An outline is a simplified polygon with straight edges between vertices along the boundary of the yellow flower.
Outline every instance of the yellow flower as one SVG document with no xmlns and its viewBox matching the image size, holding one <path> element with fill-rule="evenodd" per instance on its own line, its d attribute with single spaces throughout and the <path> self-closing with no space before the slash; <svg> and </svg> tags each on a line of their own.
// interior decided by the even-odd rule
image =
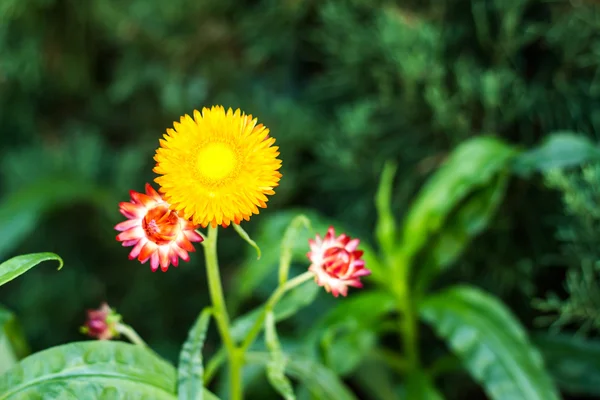
<svg viewBox="0 0 600 400">
<path fill-rule="evenodd" d="M 272 195 L 281 177 L 278 147 L 273 146 L 275 139 L 269 136 L 269 130 L 250 116 L 230 108 L 226 112 L 222 106 L 214 106 L 210 109 L 204 107 L 201 113 L 195 110 L 192 118 L 188 115 L 181 117 L 179 123 L 174 121 L 174 129 L 167 129 L 154 158 L 157 164 L 153 171 L 162 176 L 155 179 L 165 199 L 178 214 L 205 228 L 209 223 L 214 227 L 221 225 L 225 227 L 232 223 L 239 224 L 242 219 L 249 220 L 251 215 L 259 213 L 259 207 L 266 208 L 267 195 Z"/>
</svg>

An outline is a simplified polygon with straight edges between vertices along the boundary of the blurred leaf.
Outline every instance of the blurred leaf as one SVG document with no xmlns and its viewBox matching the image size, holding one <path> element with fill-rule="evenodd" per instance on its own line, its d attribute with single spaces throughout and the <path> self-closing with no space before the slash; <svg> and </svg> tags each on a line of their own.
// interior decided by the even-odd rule
<svg viewBox="0 0 600 400">
<path fill-rule="evenodd" d="M 311 281 L 303 284 L 291 290 L 283 296 L 283 298 L 278 302 L 274 308 L 274 313 L 276 322 L 286 319 L 295 314 L 300 309 L 312 303 L 315 297 L 320 290 L 320 287 Z M 234 340 L 242 340 L 264 311 L 264 306 L 261 306 L 235 319 L 231 327 L 231 332 Z"/>
<path fill-rule="evenodd" d="M 559 387 L 565 392 L 576 395 L 600 396 L 600 341 L 596 340 L 584 339 L 579 337 L 562 334 L 558 335 L 538 334 L 533 337 L 533 341 L 539 349 L 551 374 Z"/>
<path fill-rule="evenodd" d="M 189 332 L 186 342 L 183 344 L 179 359 L 178 376 L 177 378 L 178 384 L 177 394 L 179 399 L 195 399 L 202 400 L 204 388 L 203 383 L 204 379 L 203 375 L 204 373 L 202 351 L 212 312 L 211 308 L 205 308 L 200 314 L 191 330 Z"/>
<path fill-rule="evenodd" d="M 57 254 L 46 252 L 44 253 L 38 253 L 16 256 L 0 264 L 0 286 L 12 280 L 28 271 L 28 270 L 45 261 L 55 260 L 59 262 L 58 271 L 63 267 L 63 261 Z"/>
<path fill-rule="evenodd" d="M 105 193 L 87 183 L 77 180 L 49 179 L 28 186 L 19 191 L 12 193 L 0 203 L 0 240 L 0 258 L 4 257 L 28 235 L 35 231 L 37 223 L 42 214 L 54 208 L 84 200 L 101 205 L 105 197 Z"/>
<path fill-rule="evenodd" d="M 386 365 L 378 360 L 366 360 L 359 365 L 352 376 L 352 380 L 358 384 L 362 388 L 364 392 L 368 393 L 374 398 L 380 400 L 398 400 L 397 385 L 397 375 L 392 371 L 386 367 Z"/>
<path fill-rule="evenodd" d="M 279 268 L 279 285 L 283 285 L 288 280 L 289 270 L 292 260 L 293 249 L 300 231 L 304 227 L 311 233 L 311 227 L 310 220 L 303 214 L 297 216 L 291 221 L 284 234 L 281 244 L 281 252 Z"/>
<path fill-rule="evenodd" d="M 338 378 L 336 374 L 322 365 L 299 355 L 294 354 L 289 356 L 286 362 L 286 372 L 304 383 L 313 396 L 319 399 L 357 400 L 351 390 L 345 386 L 343 382 Z M 249 352 L 246 358 L 249 363 L 255 363 L 263 365 L 267 365 L 270 359 L 269 354 L 260 352 Z"/>
<path fill-rule="evenodd" d="M 486 186 L 472 193 L 449 215 L 443 229 L 438 232 L 430 238 L 427 248 L 418 260 L 420 266 L 415 273 L 415 285 L 418 291 L 423 292 L 430 281 L 437 275 L 438 271 L 442 270 L 456 261 L 467 247 L 471 240 L 486 228 L 504 198 L 509 176 L 505 173 L 501 173 Z"/>
<path fill-rule="evenodd" d="M 347 374 L 354 370 L 371 351 L 376 344 L 377 325 L 389 314 L 395 310 L 396 301 L 388 292 L 382 291 L 360 292 L 340 302 L 314 324 L 307 336 L 306 342 L 320 349 L 326 361 L 327 366 L 342 376 Z"/>
<path fill-rule="evenodd" d="M 255 241 L 251 239 L 247 232 L 239 225 L 234 223 L 233 226 L 236 231 L 244 241 L 245 241 L 252 247 L 256 250 L 257 256 L 257 260 L 260 260 L 261 256 L 261 251 Z"/>
<path fill-rule="evenodd" d="M 541 356 L 529 341 L 525 331 L 508 309 L 500 301 L 480 290 L 466 286 L 457 286 L 426 298 L 420 306 L 420 312 L 423 318 L 432 325 L 439 335 L 447 340 L 449 346 L 464 363 L 465 367 L 482 386 L 491 398 L 497 400 L 546 400 L 559 399 L 558 393 L 545 369 Z"/>
<path fill-rule="evenodd" d="M 469 206 L 466 212 L 457 220 L 452 220 L 452 216 L 470 195 L 490 185 L 502 185 L 498 190 L 503 190 L 503 181 L 498 181 L 497 176 L 505 173 L 509 162 L 516 153 L 514 149 L 496 138 L 483 136 L 472 139 L 458 146 L 443 165 L 428 181 L 418 195 L 409 211 L 404 224 L 402 241 L 399 249 L 397 262 L 402 271 L 408 272 L 417 254 L 422 251 L 428 253 L 432 245 L 431 240 L 447 229 L 452 229 L 454 235 L 460 232 L 462 240 L 453 244 L 452 256 L 444 260 L 445 265 L 433 265 L 428 268 L 428 281 L 438 271 L 456 258 L 461 251 L 467 246 L 472 236 L 482 230 L 499 202 L 497 191 L 488 192 Z M 443 240 L 436 245 L 443 246 L 436 253 L 443 254 L 443 247 L 448 245 Z M 442 234 L 441 239 L 450 240 L 452 236 Z M 460 221 L 462 225 L 450 225 Z M 465 221 L 466 216 L 473 220 Z"/>
<path fill-rule="evenodd" d="M 267 365 L 267 376 L 270 383 L 277 391 L 281 396 L 287 400 L 295 400 L 296 398 L 290 381 L 285 375 L 285 368 L 287 360 L 281 349 L 277 335 L 275 323 L 275 317 L 273 312 L 267 312 L 265 320 L 265 342 L 270 354 L 270 360 Z"/>
<path fill-rule="evenodd" d="M 406 400 L 443 400 L 443 396 L 437 390 L 429 377 L 421 371 L 414 371 L 406 376 L 405 387 L 406 385 Z"/>
<path fill-rule="evenodd" d="M 392 200 L 393 182 L 397 166 L 391 162 L 387 162 L 384 166 L 381 176 L 378 190 L 375 199 L 375 203 L 377 210 L 378 217 L 375 232 L 379 245 L 385 255 L 391 255 L 395 246 L 397 241 L 396 232 L 396 222 L 391 208 Z"/>
<path fill-rule="evenodd" d="M 14 314 L 0 305 L 0 375 L 10 368 L 20 360 L 29 354 L 29 347 L 26 341 L 23 331 Z"/>
<path fill-rule="evenodd" d="M 366 355 L 371 354 L 377 343 L 377 336 L 375 332 L 361 326 L 359 322 L 353 321 L 349 321 L 345 323 L 338 323 L 327 328 L 321 337 L 320 346 L 323 352 L 325 364 L 335 372 L 341 376 L 345 376 L 352 372 L 360 363 Z"/>
<path fill-rule="evenodd" d="M 600 148 L 586 137 L 582 135 L 571 132 L 555 132 L 547 137 L 538 147 L 520 154 L 515 160 L 513 167 L 515 173 L 527 176 L 534 172 L 580 165 L 587 162 L 600 160 Z"/>
<path fill-rule="evenodd" d="M 40 393 L 44 393 L 44 399 L 74 400 L 104 398 L 129 398 L 143 395 L 153 399 L 176 399 L 176 371 L 171 365 L 150 351 L 141 347 L 117 341 L 89 341 L 57 346 L 32 355 L 24 359 L 0 377 L 0 399 L 5 400 L 13 399 L 36 398 Z"/>
</svg>

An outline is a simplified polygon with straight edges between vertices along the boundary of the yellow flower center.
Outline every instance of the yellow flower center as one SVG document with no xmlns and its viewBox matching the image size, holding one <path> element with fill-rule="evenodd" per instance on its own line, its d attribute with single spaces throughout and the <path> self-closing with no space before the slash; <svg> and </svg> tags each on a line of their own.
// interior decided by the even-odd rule
<svg viewBox="0 0 600 400">
<path fill-rule="evenodd" d="M 210 181 L 217 181 L 222 179 L 232 173 L 237 164 L 236 155 L 232 149 L 227 145 L 223 143 L 215 142 L 205 146 L 198 152 L 197 165 L 198 170 L 204 178 Z"/>
</svg>

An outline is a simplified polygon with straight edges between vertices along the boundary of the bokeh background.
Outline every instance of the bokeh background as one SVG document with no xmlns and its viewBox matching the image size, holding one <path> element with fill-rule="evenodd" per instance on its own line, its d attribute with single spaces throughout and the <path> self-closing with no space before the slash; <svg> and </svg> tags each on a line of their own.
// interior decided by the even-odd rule
<svg viewBox="0 0 600 400">
<path fill-rule="evenodd" d="M 88 309 L 108 300 L 162 356 L 174 361 L 191 325 L 208 298 L 201 253 L 192 255 L 191 262 L 162 274 L 127 258 L 128 250 L 119 246 L 113 226 L 121 220 L 117 203 L 128 199 L 128 190 L 142 191 L 145 182 L 153 182 L 153 155 L 160 136 L 181 115 L 214 103 L 242 109 L 269 127 L 281 149 L 283 180 L 267 209 L 243 227 L 252 234 L 272 241 L 263 251 L 279 247 L 279 237 L 268 232 L 286 209 L 309 209 L 339 221 L 370 242 L 375 221 L 373 200 L 382 166 L 387 159 L 399 164 L 393 208 L 400 219 L 423 182 L 444 160 L 449 151 L 468 138 L 491 133 L 526 149 L 554 131 L 572 131 L 595 140 L 600 127 L 600 10 L 596 1 L 504 0 L 254 0 L 0 0 L 0 261 L 27 252 L 52 251 L 64 257 L 65 267 L 59 272 L 47 264 L 1 288 L 0 301 L 17 314 L 34 351 L 83 338 L 78 331 Z M 541 179 L 513 180 L 497 216 L 446 280 L 472 283 L 501 297 L 529 328 L 539 312 L 531 303 L 552 291 L 565 296 L 564 280 L 568 262 L 559 255 L 557 233 L 563 212 L 560 196 Z M 267 279 L 250 293 L 240 294 L 245 277 L 236 272 L 253 254 L 231 229 L 221 234 L 220 251 L 227 296 L 236 312 L 246 310 L 268 295 L 275 279 Z M 300 332 L 310 324 L 310 316 L 327 309 L 334 301 L 323 293 L 314 304 L 287 327 Z M 462 394 L 476 385 L 463 381 Z"/>
</svg>

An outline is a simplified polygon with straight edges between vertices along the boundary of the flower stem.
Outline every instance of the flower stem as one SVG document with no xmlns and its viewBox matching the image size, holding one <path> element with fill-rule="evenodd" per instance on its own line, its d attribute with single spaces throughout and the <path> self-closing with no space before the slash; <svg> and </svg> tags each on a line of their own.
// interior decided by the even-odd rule
<svg viewBox="0 0 600 400">
<path fill-rule="evenodd" d="M 243 360 L 236 347 L 230 332 L 230 325 L 229 318 L 225 303 L 220 274 L 217 255 L 217 240 L 218 234 L 217 227 L 208 227 L 208 234 L 203 242 L 209 290 L 215 318 L 218 330 L 226 350 L 229 363 L 230 381 L 230 398 L 233 400 L 241 400 L 243 397 L 243 392 L 241 371 Z"/>
<path fill-rule="evenodd" d="M 147 347 L 147 345 L 143 339 L 137 333 L 131 326 L 124 324 L 120 323 L 116 325 L 116 330 L 121 334 L 126 337 L 129 341 L 138 346 Z"/>
<path fill-rule="evenodd" d="M 414 309 L 411 296 L 413 295 L 410 291 L 409 286 L 406 279 L 400 279 L 400 286 L 396 293 L 398 300 L 398 308 L 401 313 L 400 332 L 404 347 L 404 355 L 407 361 L 409 370 L 419 368 L 420 364 L 418 346 L 418 321 Z"/>
<path fill-rule="evenodd" d="M 264 322 L 266 315 L 269 311 L 272 311 L 277 303 L 286 292 L 298 286 L 314 277 L 314 273 L 308 271 L 286 282 L 285 284 L 279 286 L 272 294 L 266 303 L 261 313 L 248 333 L 241 346 L 242 352 L 245 352 L 251 345 L 264 326 Z"/>
</svg>

